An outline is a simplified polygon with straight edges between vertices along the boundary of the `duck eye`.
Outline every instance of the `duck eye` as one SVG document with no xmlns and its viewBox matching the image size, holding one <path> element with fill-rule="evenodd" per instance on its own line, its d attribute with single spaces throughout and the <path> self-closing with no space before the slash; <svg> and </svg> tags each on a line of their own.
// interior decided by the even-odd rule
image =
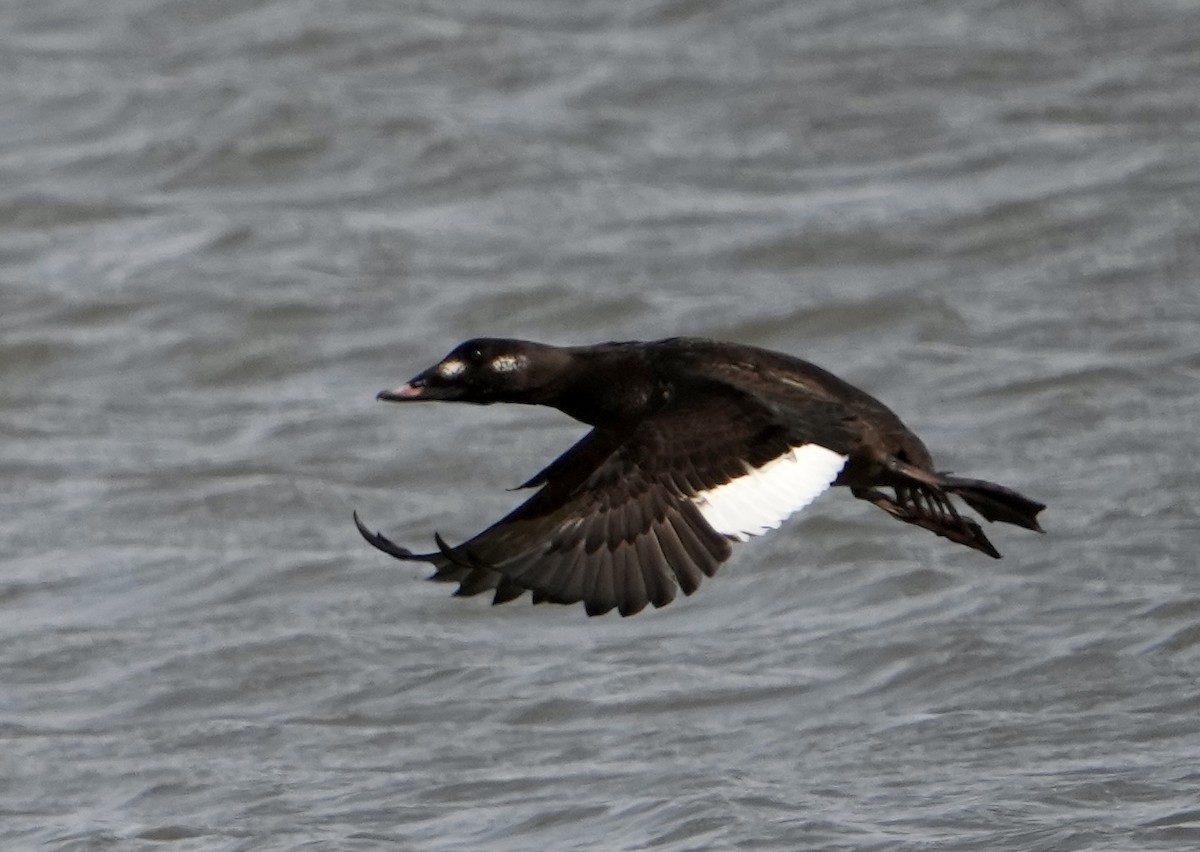
<svg viewBox="0 0 1200 852">
<path fill-rule="evenodd" d="M 481 347 L 471 347 L 465 354 L 466 360 L 473 364 L 478 364 L 482 362 L 484 357 Z"/>
</svg>

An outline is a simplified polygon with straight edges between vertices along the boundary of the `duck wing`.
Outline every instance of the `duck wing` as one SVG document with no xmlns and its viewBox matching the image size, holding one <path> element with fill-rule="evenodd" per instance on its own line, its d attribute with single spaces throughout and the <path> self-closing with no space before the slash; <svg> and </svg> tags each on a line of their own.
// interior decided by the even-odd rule
<svg viewBox="0 0 1200 852">
<path fill-rule="evenodd" d="M 679 589 L 689 595 L 730 556 L 731 543 L 779 526 L 782 520 L 828 488 L 845 464 L 846 456 L 807 438 L 804 428 L 782 422 L 772 408 L 734 390 L 718 386 L 709 393 L 683 395 L 687 402 L 669 402 L 656 413 L 626 428 L 597 427 L 527 483 L 541 489 L 505 517 L 464 543 L 451 547 L 437 536 L 438 552 L 416 554 L 369 530 L 355 517 L 359 530 L 370 544 L 399 559 L 428 562 L 436 567 L 431 579 L 459 583 L 458 595 L 472 595 L 492 590 L 495 604 L 532 592 L 534 602 L 583 603 L 590 616 L 616 609 L 624 616 L 671 602 Z"/>
</svg>

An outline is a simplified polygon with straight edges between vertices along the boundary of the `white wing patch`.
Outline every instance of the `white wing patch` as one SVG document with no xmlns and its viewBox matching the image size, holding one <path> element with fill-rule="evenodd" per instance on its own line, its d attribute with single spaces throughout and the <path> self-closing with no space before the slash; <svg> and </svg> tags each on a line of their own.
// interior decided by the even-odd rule
<svg viewBox="0 0 1200 852">
<path fill-rule="evenodd" d="M 803 444 L 757 468 L 746 465 L 747 473 L 719 486 L 697 493 L 692 499 L 705 519 L 718 533 L 741 541 L 779 527 L 784 519 L 806 506 L 831 485 L 846 463 L 847 457 L 815 444 Z"/>
</svg>

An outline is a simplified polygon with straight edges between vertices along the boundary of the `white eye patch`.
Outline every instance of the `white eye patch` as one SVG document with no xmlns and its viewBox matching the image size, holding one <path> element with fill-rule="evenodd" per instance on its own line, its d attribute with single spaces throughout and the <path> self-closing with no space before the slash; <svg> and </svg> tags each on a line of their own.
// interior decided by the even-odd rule
<svg viewBox="0 0 1200 852">
<path fill-rule="evenodd" d="M 502 355 L 493 359 L 490 363 L 491 370 L 495 372 L 510 372 L 518 369 L 524 364 L 524 359 L 518 356 L 512 355 Z"/>
<path fill-rule="evenodd" d="M 451 360 L 443 363 L 439 366 L 438 371 L 439 376 L 446 379 L 450 379 L 456 377 L 465 371 L 465 363 L 459 360 Z"/>
</svg>

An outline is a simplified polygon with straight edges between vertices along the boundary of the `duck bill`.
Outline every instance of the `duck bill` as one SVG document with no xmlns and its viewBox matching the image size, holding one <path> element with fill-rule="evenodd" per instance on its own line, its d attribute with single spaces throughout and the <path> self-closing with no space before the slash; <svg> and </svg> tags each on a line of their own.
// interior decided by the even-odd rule
<svg viewBox="0 0 1200 852">
<path fill-rule="evenodd" d="M 453 400 L 461 398 L 461 390 L 451 385 L 437 384 L 431 384 L 427 371 L 393 389 L 384 390 L 378 393 L 376 399 L 384 401 L 395 402 L 425 401 L 434 400 Z"/>
<path fill-rule="evenodd" d="M 411 381 L 393 389 L 380 391 L 377 395 L 376 400 L 395 402 L 413 401 L 425 398 L 426 388 L 415 381 Z"/>
</svg>

